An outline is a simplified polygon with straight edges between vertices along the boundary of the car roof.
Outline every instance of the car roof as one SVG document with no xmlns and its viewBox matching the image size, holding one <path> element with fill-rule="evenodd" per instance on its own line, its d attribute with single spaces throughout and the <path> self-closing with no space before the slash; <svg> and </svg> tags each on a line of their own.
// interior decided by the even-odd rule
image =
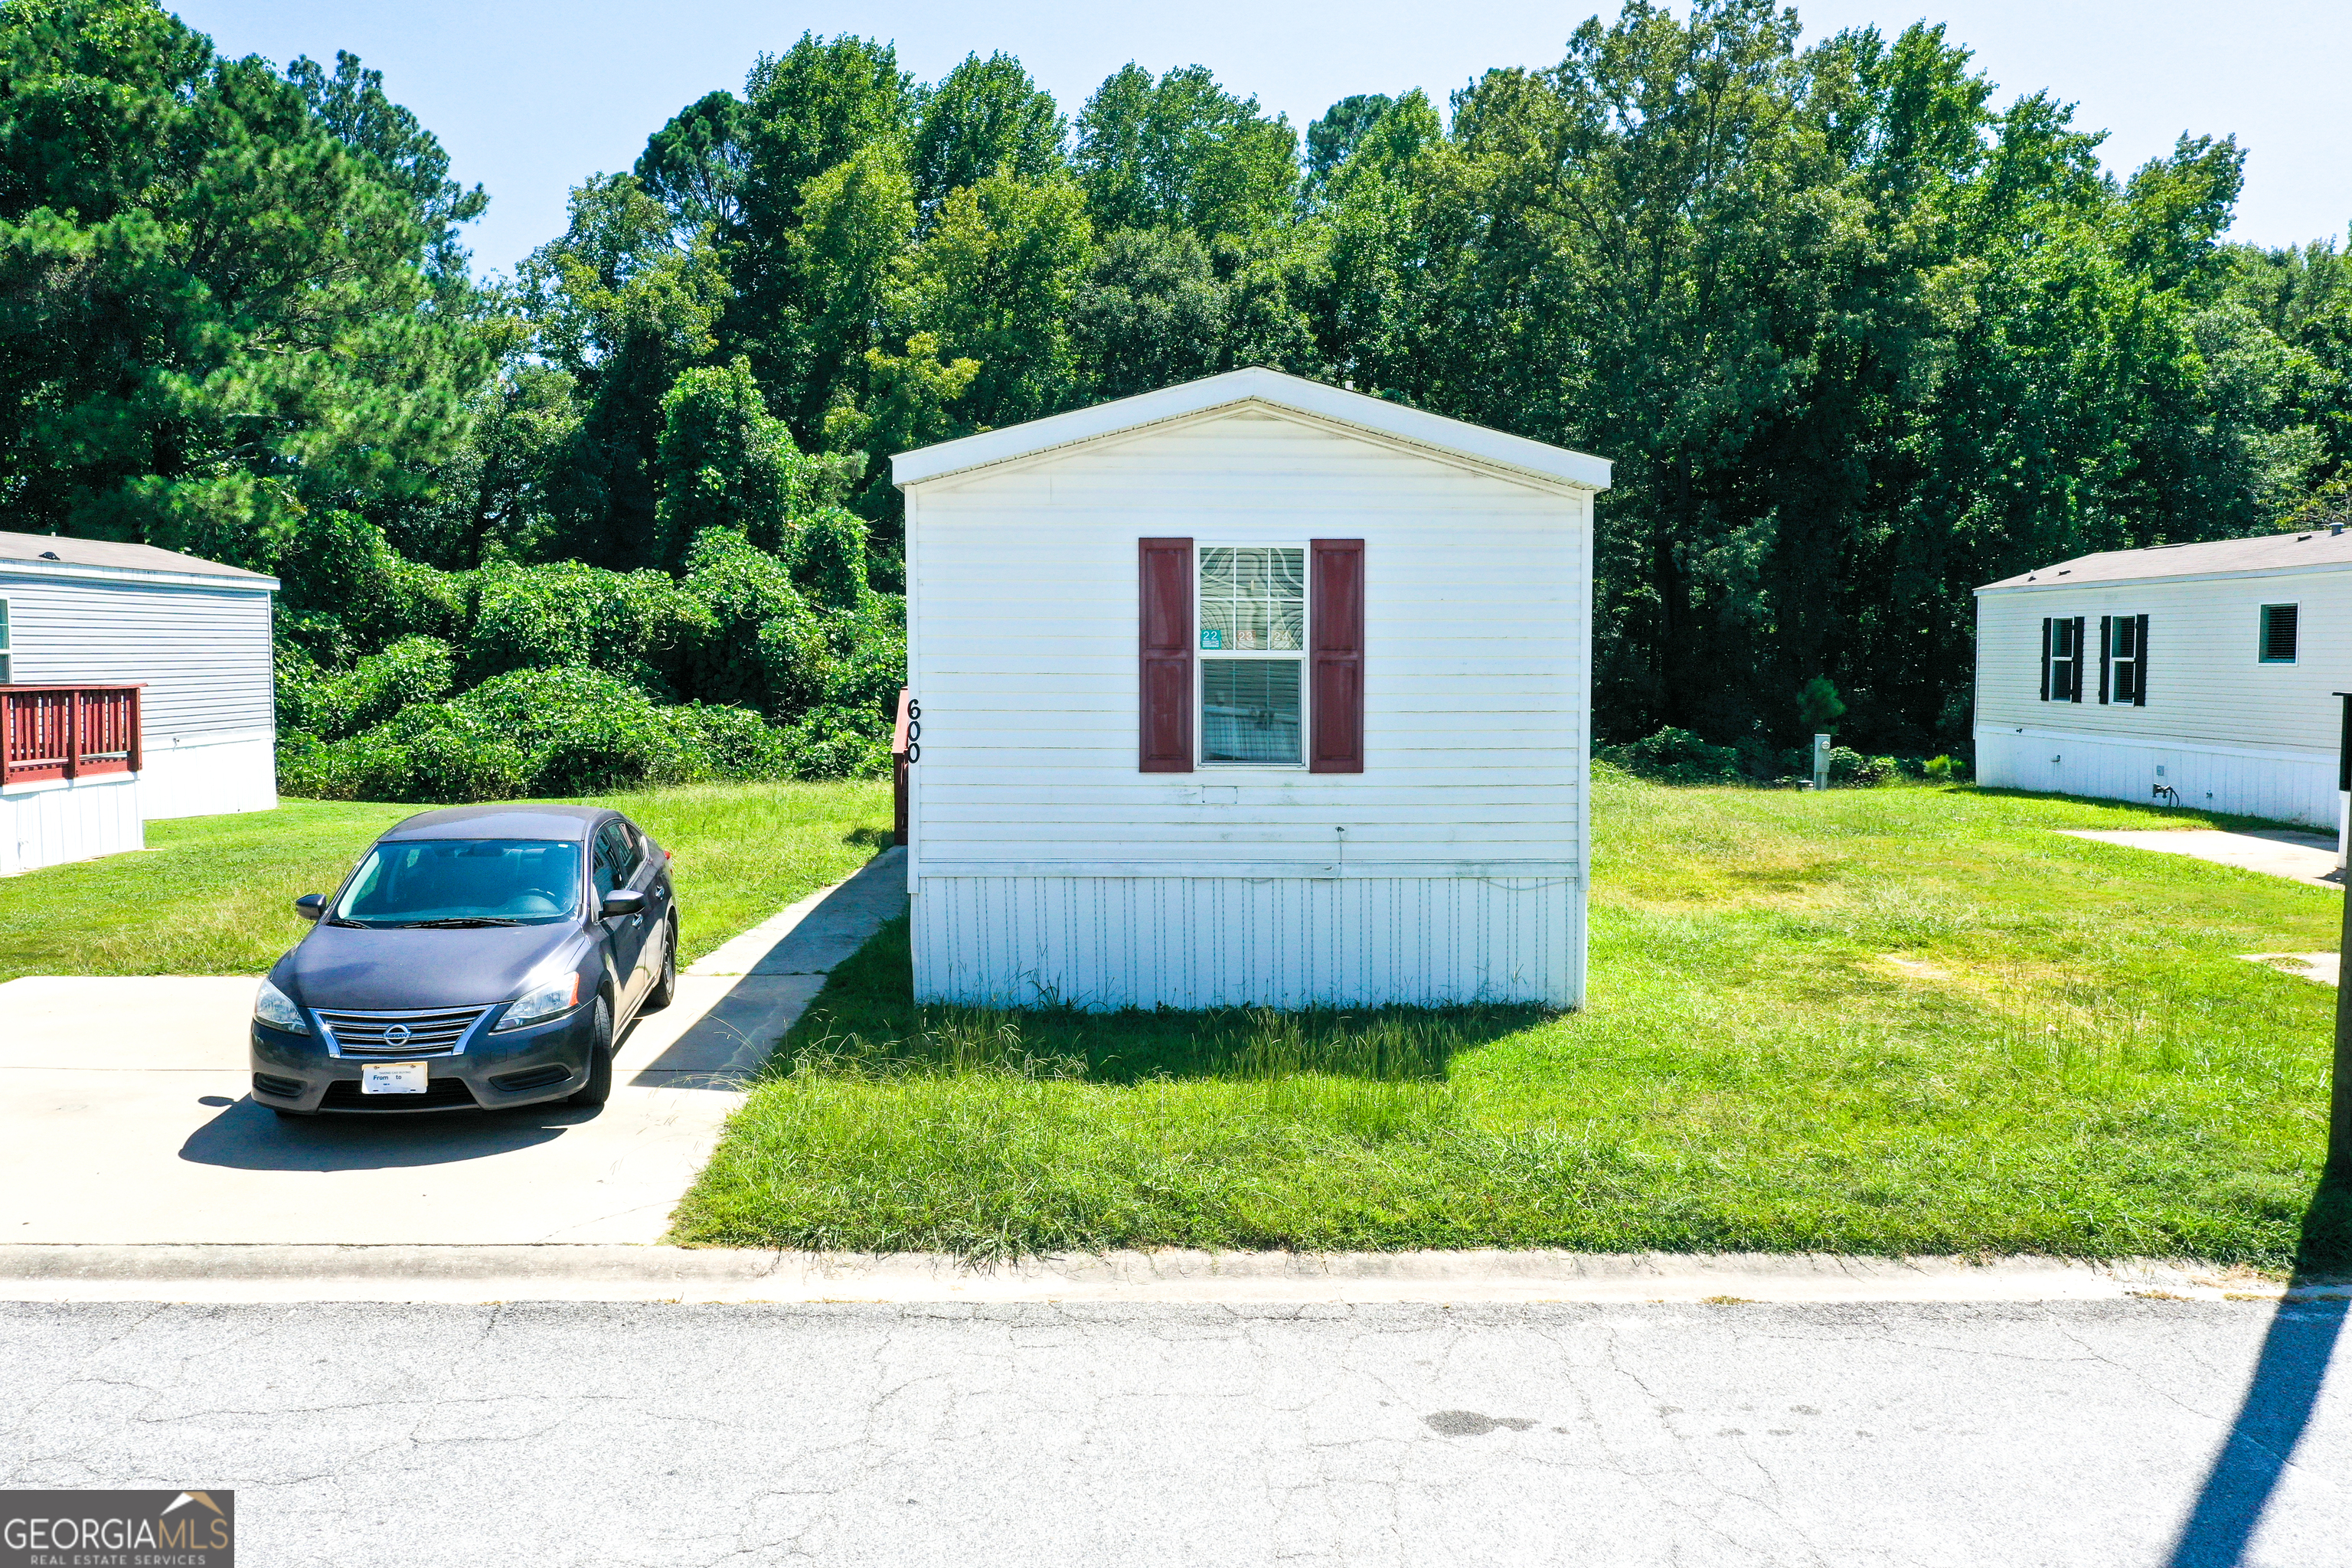
<svg viewBox="0 0 2352 1568">
<path fill-rule="evenodd" d="M 586 838 L 597 822 L 618 815 L 608 808 L 584 805 L 508 804 L 455 807 L 425 812 L 404 819 L 381 836 L 383 840 L 426 838 L 526 838 L 579 840 Z"/>
</svg>

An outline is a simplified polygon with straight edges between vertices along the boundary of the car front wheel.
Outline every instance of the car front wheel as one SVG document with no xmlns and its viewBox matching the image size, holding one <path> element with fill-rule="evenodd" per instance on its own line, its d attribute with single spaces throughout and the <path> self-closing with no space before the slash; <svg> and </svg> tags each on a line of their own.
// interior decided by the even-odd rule
<svg viewBox="0 0 2352 1568">
<path fill-rule="evenodd" d="M 568 1097 L 568 1103 L 584 1106 L 603 1106 L 609 1098 L 613 1070 L 613 1035 L 612 1016 L 605 999 L 600 994 L 594 1002 L 592 1040 L 588 1055 L 587 1079 L 583 1087 Z"/>
</svg>

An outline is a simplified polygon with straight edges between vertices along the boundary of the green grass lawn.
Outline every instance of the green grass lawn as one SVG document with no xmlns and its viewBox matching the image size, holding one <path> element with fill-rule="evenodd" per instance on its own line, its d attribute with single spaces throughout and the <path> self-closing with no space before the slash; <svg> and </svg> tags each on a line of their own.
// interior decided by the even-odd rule
<svg viewBox="0 0 2352 1568">
<path fill-rule="evenodd" d="M 2238 953 L 2335 948 L 2341 895 L 2244 871 L 2060 837 L 2053 827 L 2210 826 L 2206 816 L 1952 788 L 1897 787 L 1814 795 L 1741 789 L 1667 789 L 1612 776 L 1597 782 L 1590 1007 L 1581 1013 L 1401 1011 L 1358 1016 L 989 1014 L 912 1005 L 903 923 L 841 970 L 782 1048 L 675 1218 L 675 1238 L 690 1243 L 955 1251 L 977 1257 L 1119 1247 L 1360 1248 L 1501 1247 L 2182 1255 L 2275 1267 L 2292 1261 L 2320 1163 L 2333 991 L 2243 962 Z"/>
<path fill-rule="evenodd" d="M 303 934 L 289 900 L 302 892 L 331 890 L 375 834 L 423 807 L 404 805 L 289 801 L 271 812 L 153 822 L 147 828 L 148 851 L 42 869 L 0 882 L 0 982 L 26 974 L 260 973 Z M 674 853 L 684 957 L 689 961 L 799 897 L 845 875 L 889 840 L 890 798 L 887 783 L 690 785 L 606 797 Z"/>
</svg>

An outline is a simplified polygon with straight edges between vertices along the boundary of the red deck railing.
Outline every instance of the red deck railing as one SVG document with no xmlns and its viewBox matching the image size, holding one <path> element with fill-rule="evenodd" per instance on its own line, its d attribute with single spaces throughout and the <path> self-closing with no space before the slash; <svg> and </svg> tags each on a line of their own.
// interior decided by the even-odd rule
<svg viewBox="0 0 2352 1568">
<path fill-rule="evenodd" d="M 138 773 L 142 767 L 141 687 L 137 685 L 19 685 L 0 686 L 0 786 L 53 778 L 69 779 L 114 773 Z"/>
</svg>

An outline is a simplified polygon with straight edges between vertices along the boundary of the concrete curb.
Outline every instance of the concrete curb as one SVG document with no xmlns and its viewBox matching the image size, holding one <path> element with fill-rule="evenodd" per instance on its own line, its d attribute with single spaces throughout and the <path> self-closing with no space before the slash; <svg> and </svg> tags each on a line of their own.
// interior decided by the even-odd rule
<svg viewBox="0 0 2352 1568">
<path fill-rule="evenodd" d="M 2339 1283 L 2286 1288 L 2248 1271 L 2142 1258 L 2100 1263 L 2039 1258 L 1898 1259 L 1822 1255 L 1601 1255 L 1545 1251 L 1411 1252 L 1390 1254 L 1218 1254 L 1177 1250 L 1053 1258 L 981 1267 L 937 1255 L 830 1254 L 595 1244 L 519 1246 L 89 1245 L 0 1244 L 0 1301 L 288 1301 L 469 1302 L 521 1300 L 962 1303 L 977 1305 L 1035 1302 L 1279 1304 L 1588 1302 L 2013 1302 L 2143 1299 L 2261 1301 L 2347 1295 Z"/>
</svg>

